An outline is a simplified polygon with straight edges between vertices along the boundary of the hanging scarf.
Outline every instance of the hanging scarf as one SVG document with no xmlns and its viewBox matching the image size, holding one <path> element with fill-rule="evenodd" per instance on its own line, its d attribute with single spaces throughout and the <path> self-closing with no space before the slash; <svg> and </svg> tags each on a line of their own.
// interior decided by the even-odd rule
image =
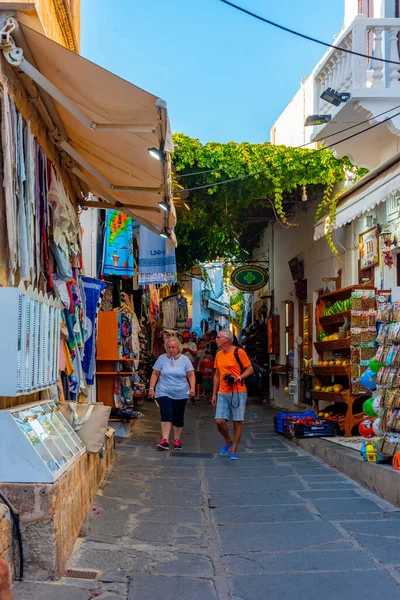
<svg viewBox="0 0 400 600">
<path fill-rule="evenodd" d="M 84 355 L 82 364 L 87 383 L 91 386 L 94 382 L 95 369 L 96 361 L 96 330 L 98 313 L 103 293 L 106 287 L 106 283 L 98 280 L 82 276 L 82 281 L 86 299 L 85 339 L 84 342 Z"/>
</svg>

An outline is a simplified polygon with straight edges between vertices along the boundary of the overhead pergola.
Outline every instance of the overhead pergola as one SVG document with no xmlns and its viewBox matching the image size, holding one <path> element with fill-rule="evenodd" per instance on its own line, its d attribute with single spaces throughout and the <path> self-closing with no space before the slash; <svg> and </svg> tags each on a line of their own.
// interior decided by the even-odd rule
<svg viewBox="0 0 400 600">
<path fill-rule="evenodd" d="M 176 222 L 172 195 L 170 154 L 173 150 L 172 138 L 165 101 L 139 88 L 69 50 L 14 19 L 9 19 L 1 32 L 0 42 L 6 61 L 31 79 L 38 87 L 47 111 L 47 122 L 53 142 L 70 157 L 69 165 L 72 172 L 92 194 L 104 200 L 100 202 L 85 202 L 86 206 L 96 208 L 115 208 L 132 216 L 147 227 L 157 233 L 163 230 L 171 231 Z M 155 160 L 147 151 L 155 147 L 162 160 Z M 160 201 L 168 205 L 169 211 L 161 210 L 159 206 Z"/>
</svg>

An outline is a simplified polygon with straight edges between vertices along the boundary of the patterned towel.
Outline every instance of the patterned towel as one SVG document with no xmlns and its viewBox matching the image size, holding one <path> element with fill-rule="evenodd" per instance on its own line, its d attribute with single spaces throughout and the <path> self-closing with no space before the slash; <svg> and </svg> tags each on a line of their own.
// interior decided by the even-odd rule
<svg viewBox="0 0 400 600">
<path fill-rule="evenodd" d="M 124 214 L 114 210 L 108 210 L 107 214 L 104 239 L 103 264 L 103 274 L 108 275 L 127 276 L 132 277 L 134 274 L 133 233 L 133 228 L 132 219 Z"/>
<path fill-rule="evenodd" d="M 139 257 L 139 285 L 174 283 L 176 282 L 176 268 L 175 247 L 168 255 L 167 244 L 167 239 L 163 238 L 141 225 L 140 230 Z"/>
</svg>

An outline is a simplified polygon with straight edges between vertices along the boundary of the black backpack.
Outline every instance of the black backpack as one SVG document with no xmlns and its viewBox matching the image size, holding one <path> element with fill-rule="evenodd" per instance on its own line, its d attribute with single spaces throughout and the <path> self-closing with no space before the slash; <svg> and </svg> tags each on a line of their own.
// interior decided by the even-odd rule
<svg viewBox="0 0 400 600">
<path fill-rule="evenodd" d="M 255 372 L 243 381 L 249 393 L 256 393 L 261 391 L 262 387 L 262 383 L 263 377 L 262 372 L 259 366 L 254 362 L 250 362 Z M 240 367 L 241 373 L 245 371 L 239 356 L 239 349 L 240 348 L 236 347 L 234 353 L 235 358 Z"/>
</svg>

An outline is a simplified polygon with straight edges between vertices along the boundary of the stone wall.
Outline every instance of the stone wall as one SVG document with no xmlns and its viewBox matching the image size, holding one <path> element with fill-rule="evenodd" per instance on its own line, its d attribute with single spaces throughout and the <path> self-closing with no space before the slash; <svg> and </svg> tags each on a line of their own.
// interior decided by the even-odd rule
<svg viewBox="0 0 400 600">
<path fill-rule="evenodd" d="M 73 463 L 67 471 L 53 484 L 28 484 L 0 483 L 0 488 L 20 516 L 25 558 L 25 574 L 26 578 L 45 579 L 58 579 L 65 569 L 84 519 L 100 486 L 112 466 L 114 437 L 107 438 L 106 451 L 102 460 L 98 454 L 85 454 Z M 8 529 L 4 524 L 4 534 L 0 519 L 0 556 L 3 548 L 7 553 L 7 533 Z"/>
<path fill-rule="evenodd" d="M 8 508 L 3 504 L 0 503 L 0 557 L 6 559 L 10 566 L 10 574 L 14 573 L 14 563 L 12 543 L 12 532 L 11 519 Z"/>
<path fill-rule="evenodd" d="M 31 27 L 60 44 L 75 52 L 79 52 L 80 44 L 80 0 L 19 0 L 14 2 L 7 0 L 0 0 L 0 11 L 5 10 L 9 12 L 15 12 L 17 18 Z"/>
</svg>

